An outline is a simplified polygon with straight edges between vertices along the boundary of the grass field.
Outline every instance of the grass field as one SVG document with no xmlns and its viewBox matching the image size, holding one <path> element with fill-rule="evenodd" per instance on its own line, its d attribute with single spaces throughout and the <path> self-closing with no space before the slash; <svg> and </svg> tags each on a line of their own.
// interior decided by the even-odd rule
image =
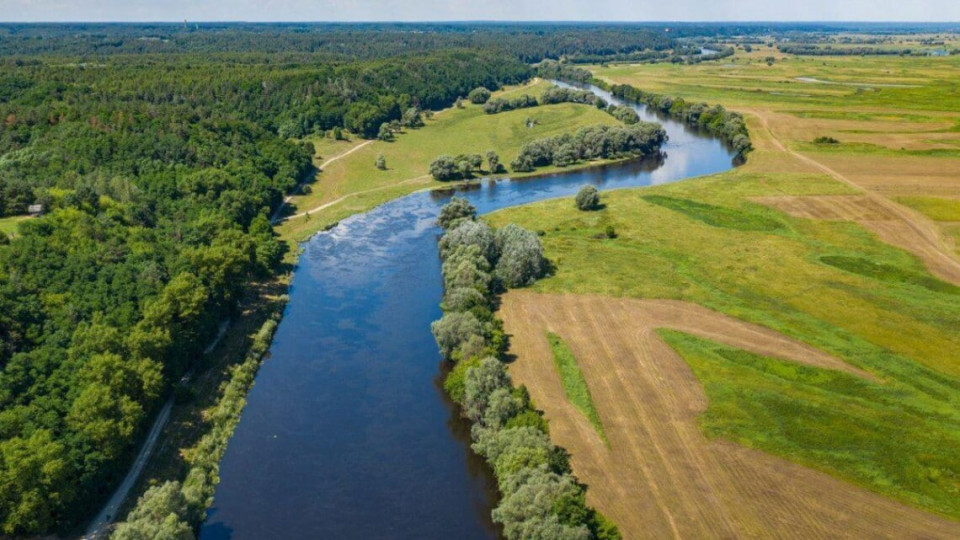
<svg viewBox="0 0 960 540">
<path fill-rule="evenodd" d="M 566 398 L 586 417 L 603 440 L 607 441 L 602 422 L 599 417 L 588 387 L 575 357 L 567 344 L 556 334 L 548 331 L 547 336 L 556 368 L 561 380 Z"/>
<path fill-rule="evenodd" d="M 428 175 L 429 164 L 438 156 L 471 153 L 483 154 L 492 149 L 499 154 L 501 163 L 506 166 L 515 158 L 523 144 L 535 139 L 574 131 L 580 127 L 599 124 L 615 125 L 617 121 L 610 115 L 593 107 L 579 104 L 557 104 L 488 115 L 479 106 L 467 103 L 463 109 L 450 109 L 439 112 L 426 121 L 427 126 L 400 134 L 394 142 L 373 141 L 366 144 L 360 141 L 335 142 L 325 139 L 316 142 L 319 154 L 318 165 L 328 159 L 363 144 L 362 148 L 327 165 L 310 186 L 311 193 L 291 199 L 293 214 L 300 214 L 312 209 L 311 215 L 288 220 L 278 228 L 283 237 L 300 241 L 333 222 L 401 195 L 421 189 L 442 186 Z M 538 96 L 550 83 L 536 81 L 526 86 L 511 88 L 494 96 L 526 93 Z M 378 155 L 384 155 L 387 165 L 387 170 L 378 170 L 374 165 Z M 557 169 L 541 168 L 534 173 L 541 174 Z M 535 121 L 533 127 L 527 127 L 527 118 Z"/>
<path fill-rule="evenodd" d="M 608 298 L 657 298 L 691 302 L 796 339 L 871 375 L 877 383 L 773 360 L 772 355 L 716 343 L 717 336 L 662 334 L 687 362 L 710 400 L 699 420 L 702 433 L 775 455 L 928 511 L 960 520 L 960 305 L 957 257 L 950 255 L 960 235 L 954 212 L 960 193 L 960 161 L 949 155 L 916 155 L 957 140 L 957 59 L 895 58 L 790 59 L 770 67 L 752 57 L 730 65 L 597 67 L 602 77 L 656 91 L 724 103 L 745 112 L 756 149 L 744 167 L 719 175 L 671 185 L 603 194 L 604 210 L 587 213 L 576 211 L 570 199 L 548 201 L 491 215 L 496 225 L 512 222 L 542 232 L 547 256 L 557 265 L 556 274 L 534 285 L 536 292 L 601 295 Z M 576 354 L 615 452 L 615 428 L 604 414 L 605 393 L 597 389 L 585 364 L 593 357 Z M 794 82 L 794 77 L 911 85 L 863 91 L 851 86 Z M 563 405 L 532 391 L 534 398 L 554 419 Z M 841 139 L 840 148 L 820 149 L 810 141 L 821 134 Z M 802 89 L 812 97 L 786 99 L 773 89 Z M 574 467 L 595 492 L 606 480 L 589 481 L 591 468 Z M 664 512 L 683 511 L 683 501 L 666 498 Z M 616 239 L 596 239 L 609 224 L 618 232 Z M 637 339 L 637 327 L 631 326 L 619 340 Z M 665 363 L 674 349 L 665 348 L 657 350 Z M 652 414 L 641 399 L 635 414 Z M 863 151 L 865 144 L 885 147 L 884 152 Z M 512 370 L 531 360 L 521 353 Z M 671 381 L 663 379 L 657 388 L 669 392 Z M 617 514 L 598 502 L 598 508 L 616 519 Z M 575 354 L 577 340 L 563 333 Z M 614 356 L 611 362 L 628 362 L 631 356 Z M 578 432 L 581 446 L 590 438 Z M 780 459 L 782 471 L 794 470 Z M 619 363 L 606 368 L 627 370 Z M 667 461 L 663 467 L 684 467 Z"/>
</svg>

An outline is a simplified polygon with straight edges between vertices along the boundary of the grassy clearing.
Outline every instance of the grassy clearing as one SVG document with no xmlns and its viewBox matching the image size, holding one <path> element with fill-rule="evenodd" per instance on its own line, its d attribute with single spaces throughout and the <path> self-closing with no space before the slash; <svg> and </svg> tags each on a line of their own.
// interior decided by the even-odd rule
<svg viewBox="0 0 960 540">
<path fill-rule="evenodd" d="M 568 346 L 558 335 L 548 332 L 547 336 L 553 355 L 554 363 L 560 376 L 565 394 L 568 400 L 588 419 L 604 442 L 608 444 L 601 420 L 595 406 L 585 379 L 572 352 Z"/>
<path fill-rule="evenodd" d="M 515 159 L 521 147 L 529 141 L 572 131 L 584 126 L 601 124 L 616 125 L 617 121 L 610 115 L 591 106 L 569 103 L 550 105 L 490 115 L 483 112 L 482 107 L 467 103 L 463 109 L 449 109 L 438 113 L 426 121 L 426 127 L 401 133 L 394 142 L 375 141 L 327 166 L 311 185 L 309 194 L 294 197 L 290 204 L 296 214 L 325 204 L 336 203 L 324 209 L 312 213 L 309 220 L 304 217 L 289 220 L 279 227 L 280 234 L 289 239 L 300 241 L 333 222 L 401 195 L 421 189 L 444 186 L 428 175 L 429 164 L 440 155 L 455 155 L 461 153 L 478 153 L 483 155 L 491 149 L 499 154 L 501 163 L 506 164 Z M 541 80 L 528 85 L 509 89 L 496 95 L 520 94 L 539 95 L 549 84 Z M 323 156 L 318 163 L 350 148 L 350 143 L 337 144 L 324 139 L 318 149 Z M 387 170 L 378 170 L 374 164 L 380 154 L 386 158 Z M 539 168 L 534 174 L 550 173 L 560 168 Z M 534 122 L 528 127 L 528 119 Z"/>
<path fill-rule="evenodd" d="M 0 218 L 0 232 L 9 236 L 10 235 L 16 234 L 19 223 L 30 218 L 27 216 L 9 216 L 11 217 Z"/>
<path fill-rule="evenodd" d="M 957 460 L 960 453 L 960 418 L 955 414 L 937 414 L 942 402 L 915 389 L 892 384 L 876 384 L 848 374 L 760 356 L 674 331 L 660 330 L 660 335 L 685 358 L 704 387 L 710 402 L 708 410 L 700 417 L 700 426 L 710 437 L 720 437 L 788 458 L 808 466 L 834 473 L 860 484 L 870 485 L 879 492 L 907 499 L 913 504 L 955 517 L 960 515 Z"/>
</svg>

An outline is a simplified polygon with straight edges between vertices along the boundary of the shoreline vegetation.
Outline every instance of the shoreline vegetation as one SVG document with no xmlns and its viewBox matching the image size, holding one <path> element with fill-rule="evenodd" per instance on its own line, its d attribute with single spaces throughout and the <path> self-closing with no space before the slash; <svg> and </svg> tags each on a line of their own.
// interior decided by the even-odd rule
<svg viewBox="0 0 960 540">
<path fill-rule="evenodd" d="M 476 209 L 465 200 L 455 197 L 442 209 L 438 223 L 445 231 L 439 242 L 445 291 L 442 303 L 443 317 L 431 326 L 443 357 L 453 364 L 443 385 L 449 396 L 460 406 L 462 415 L 471 421 L 472 449 L 486 459 L 497 480 L 501 501 L 493 511 L 493 520 L 502 525 L 507 539 L 533 538 L 614 540 L 622 538 L 616 526 L 586 504 L 585 487 L 572 475 L 567 452 L 550 442 L 548 425 L 534 406 L 525 387 L 514 387 L 507 371 L 504 355 L 507 344 L 501 321 L 492 314 L 498 295 L 507 288 L 528 286 L 543 276 L 549 267 L 537 234 L 511 224 L 495 230 L 476 218 Z"/>
<path fill-rule="evenodd" d="M 541 77 L 554 79 L 576 84 L 591 84 L 609 92 L 624 101 L 645 105 L 653 110 L 719 137 L 729 144 L 740 157 L 745 157 L 753 148 L 746 123 L 742 114 L 725 109 L 721 104 L 711 105 L 705 102 L 689 102 L 683 99 L 646 91 L 627 84 L 614 84 L 596 77 L 588 70 L 574 66 L 544 60 L 538 68 L 538 73 Z"/>
<path fill-rule="evenodd" d="M 175 480 L 168 480 L 160 484 L 154 485 L 137 500 L 130 513 L 133 523 L 125 522 L 117 525 L 118 530 L 126 530 L 130 532 L 149 529 L 163 525 L 157 522 L 158 515 L 143 509 L 165 505 L 172 511 L 167 514 L 181 516 L 172 524 L 179 528 L 181 522 L 190 525 L 194 531 L 202 522 L 206 515 L 197 513 L 198 504 L 205 504 L 209 506 L 212 502 L 212 490 L 206 500 L 202 499 L 195 494 L 189 495 L 191 486 L 185 479 L 182 484 Z M 579 170 L 606 166 L 626 160 L 636 159 L 648 154 L 626 153 L 602 158 L 596 158 L 587 162 L 580 162 L 560 170 L 523 172 L 521 178 L 526 179 L 536 179 L 566 170 Z M 652 145 L 658 148 L 665 138 L 665 134 L 658 124 L 641 123 L 625 125 L 620 129 L 637 131 L 644 134 L 642 147 L 648 150 Z M 597 538 L 620 538 L 615 526 L 605 520 L 602 515 L 596 514 L 590 524 L 592 535 Z M 195 476 L 195 485 L 205 489 L 214 489 L 217 483 L 216 470 L 191 467 L 190 472 Z M 449 190 L 468 185 L 483 179 L 466 179 L 443 185 L 425 188 L 422 190 Z M 228 441 L 235 424 L 235 420 L 226 431 L 219 431 L 224 443 Z M 488 181 L 500 181 L 511 177 L 506 174 L 500 174 L 486 179 Z M 232 374 L 227 385 L 241 385 L 246 383 L 241 379 L 234 383 L 236 376 Z M 337 222 L 326 223 L 322 229 L 312 233 L 310 235 L 335 227 Z M 242 412 L 243 402 L 233 402 L 237 416 Z M 293 257 L 294 265 L 297 252 L 293 250 L 287 258 Z M 460 403 L 455 394 L 447 390 L 455 402 Z M 281 275 L 284 282 L 288 282 L 290 274 Z M 464 373 L 459 374 L 450 378 L 455 382 Z M 217 401 L 216 410 L 221 407 L 222 399 Z M 193 470 L 207 472 L 206 476 Z M 519 399 L 523 400 L 523 394 L 521 390 Z M 217 441 L 211 441 L 207 444 L 220 443 Z M 367 208 L 358 213 L 371 209 Z M 224 393 L 224 399 L 228 395 Z M 249 364 L 245 361 L 244 366 Z"/>
</svg>

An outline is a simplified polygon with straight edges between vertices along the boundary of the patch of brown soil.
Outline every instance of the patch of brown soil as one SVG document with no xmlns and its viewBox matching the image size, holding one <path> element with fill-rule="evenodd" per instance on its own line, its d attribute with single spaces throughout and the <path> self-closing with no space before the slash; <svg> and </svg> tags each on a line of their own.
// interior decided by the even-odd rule
<svg viewBox="0 0 960 540">
<path fill-rule="evenodd" d="M 697 427 L 697 416 L 707 408 L 707 396 L 688 366 L 653 330 L 662 327 L 674 328 L 754 352 L 869 376 L 837 359 L 763 327 L 751 325 L 692 304 L 673 301 L 638 300 L 568 295 L 543 295 L 514 290 L 504 296 L 500 312 L 511 338 L 511 351 L 517 358 L 509 370 L 516 382 L 527 386 L 538 406 L 544 408 L 554 441 L 570 451 L 574 473 L 589 486 L 588 501 L 618 524 L 626 538 L 958 538 L 960 525 L 883 497 L 830 476 L 730 442 L 708 440 Z M 546 335 L 547 330 L 564 337 L 577 358 L 605 428 L 610 446 L 604 444 L 586 418 L 565 398 Z"/>
</svg>

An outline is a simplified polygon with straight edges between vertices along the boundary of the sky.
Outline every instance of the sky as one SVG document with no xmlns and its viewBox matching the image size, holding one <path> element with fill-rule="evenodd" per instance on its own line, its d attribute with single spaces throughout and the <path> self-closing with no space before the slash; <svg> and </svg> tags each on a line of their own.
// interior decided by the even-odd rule
<svg viewBox="0 0 960 540">
<path fill-rule="evenodd" d="M 0 0 L 0 22 L 72 21 L 281 21 L 444 21 L 467 20 L 632 21 L 899 21 L 960 22 L 960 0 L 627 0 L 279 0 Z"/>
</svg>

